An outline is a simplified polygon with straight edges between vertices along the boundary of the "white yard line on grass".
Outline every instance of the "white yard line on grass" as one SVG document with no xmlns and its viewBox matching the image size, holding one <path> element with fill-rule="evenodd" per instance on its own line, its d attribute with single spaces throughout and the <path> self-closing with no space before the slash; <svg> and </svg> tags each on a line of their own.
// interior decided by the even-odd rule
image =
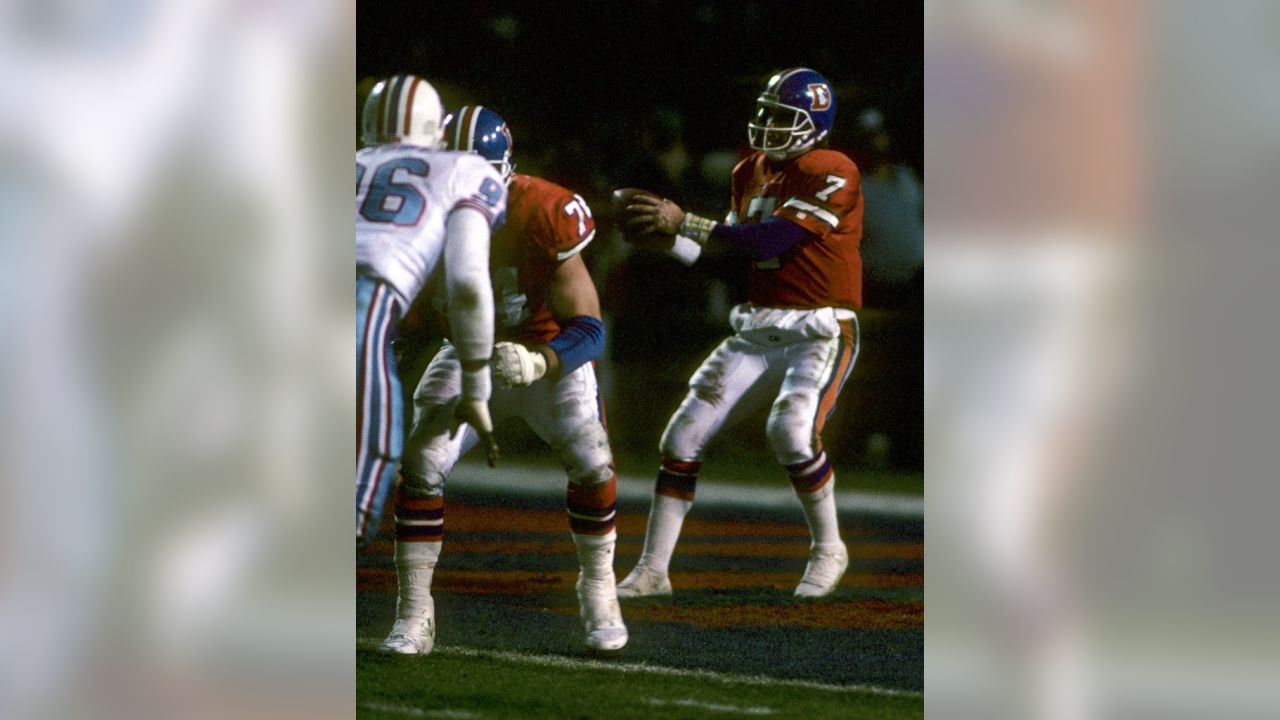
<svg viewBox="0 0 1280 720">
<path fill-rule="evenodd" d="M 359 703 L 357 707 L 367 710 L 410 717 L 446 720 L 477 720 L 483 716 L 469 711 L 447 709 L 426 709 L 403 705 L 370 701 Z"/>
<path fill-rule="evenodd" d="M 508 465 L 490 469 L 478 463 L 464 462 L 449 480 L 450 487 L 501 490 L 508 493 L 537 496 L 564 495 L 564 474 L 552 469 Z M 761 508 L 796 507 L 796 497 L 789 485 L 778 487 L 743 486 L 716 482 L 705 482 L 698 485 L 698 504 L 704 506 L 728 506 Z M 885 494 L 837 490 L 837 509 L 841 512 L 856 512 L 909 517 L 923 517 L 924 501 L 922 497 L 894 494 Z M 618 497 L 626 500 L 647 501 L 652 498 L 654 479 L 632 476 L 618 476 Z"/>
<path fill-rule="evenodd" d="M 591 670 L 688 678 L 731 684 L 739 684 L 762 687 L 786 687 L 831 692 L 914 698 L 922 697 L 922 692 L 861 684 L 839 685 L 805 680 L 776 678 L 767 676 L 726 673 L 700 669 L 689 669 L 650 665 L 646 663 L 627 663 L 549 655 L 541 655 L 511 651 L 483 649 L 454 646 L 437 646 L 432 654 L 492 659 L 505 662 L 577 670 Z M 373 638 L 358 638 L 357 645 L 358 649 L 375 650 L 381 641 Z"/>
<path fill-rule="evenodd" d="M 771 715 L 776 711 L 772 708 L 760 706 L 740 706 L 711 703 L 690 699 L 668 700 L 656 698 L 648 698 L 645 703 L 655 706 L 670 706 L 689 707 L 718 712 L 732 713 L 739 716 L 746 715 Z"/>
</svg>

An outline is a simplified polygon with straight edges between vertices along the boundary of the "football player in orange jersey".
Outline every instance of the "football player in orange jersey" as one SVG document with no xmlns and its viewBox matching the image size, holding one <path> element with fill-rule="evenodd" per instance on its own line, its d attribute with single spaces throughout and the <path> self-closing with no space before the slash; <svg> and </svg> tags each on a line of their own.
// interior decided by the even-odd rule
<svg viewBox="0 0 1280 720">
<path fill-rule="evenodd" d="M 772 76 L 757 100 L 756 114 L 748 126 L 749 142 L 756 151 L 736 166 L 732 175 L 732 207 L 722 224 L 685 212 L 671 200 L 635 195 L 625 209 L 630 230 L 667 236 L 666 251 L 692 265 L 709 239 L 737 245 L 752 256 L 748 302 L 734 308 L 729 319 L 736 333 L 721 343 L 692 377 L 688 394 L 668 424 L 660 442 L 661 461 L 642 554 L 635 569 L 618 585 L 619 598 L 670 595 L 668 567 L 685 516 L 690 509 L 705 447 L 718 431 L 772 400 L 766 433 L 777 462 L 785 467 L 812 532 L 809 562 L 794 594 L 803 598 L 832 594 L 848 566 L 848 555 L 838 530 L 832 467 L 822 447 L 821 432 L 857 356 L 859 339 L 857 311 L 861 305 L 861 262 L 859 252 L 863 208 L 857 167 L 846 155 L 822 147 L 834 121 L 836 102 L 830 83 L 811 68 L 792 68 Z"/>
<path fill-rule="evenodd" d="M 581 566 L 577 586 L 585 643 L 592 651 L 619 651 L 629 639 L 617 601 L 614 570 L 616 479 L 593 362 L 605 347 L 598 295 L 580 253 L 595 237 L 595 225 L 588 204 L 578 195 L 549 181 L 513 172 L 511 132 L 498 114 L 479 105 L 459 109 L 446 131 L 451 149 L 480 154 L 497 168 L 508 188 L 507 221 L 492 237 L 491 264 L 497 319 L 493 363 L 494 392 L 489 404 L 494 424 L 510 416 L 522 417 L 539 436 L 559 452 L 568 475 L 567 515 Z M 415 418 L 401 466 L 402 483 L 396 499 L 397 620 L 381 648 L 389 652 L 426 655 L 434 645 L 435 621 L 429 584 L 442 547 L 445 480 L 461 455 L 481 438 L 469 425 L 451 433 L 452 407 L 460 400 L 461 368 L 455 347 L 447 342 L 431 361 L 414 394 Z"/>
</svg>

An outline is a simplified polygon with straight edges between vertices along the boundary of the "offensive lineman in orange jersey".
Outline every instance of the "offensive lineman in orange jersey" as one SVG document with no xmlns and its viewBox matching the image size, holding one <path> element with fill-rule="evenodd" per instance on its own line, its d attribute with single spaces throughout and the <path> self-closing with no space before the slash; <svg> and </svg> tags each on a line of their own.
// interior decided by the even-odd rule
<svg viewBox="0 0 1280 720">
<path fill-rule="evenodd" d="M 859 339 L 857 311 L 861 305 L 861 262 L 859 252 L 863 209 L 858 170 L 846 155 L 819 147 L 833 125 L 836 103 L 830 84 L 814 70 L 795 67 L 772 76 L 758 99 L 756 116 L 748 125 L 750 144 L 757 151 L 737 165 L 732 174 L 732 208 L 723 224 L 685 212 L 670 200 L 637 195 L 626 209 L 630 229 L 670 237 L 667 252 L 691 265 L 710 238 L 737 245 L 752 255 L 748 302 L 733 309 L 729 321 L 736 332 L 717 347 L 689 381 L 690 391 L 669 422 L 660 442 L 661 461 L 642 554 L 634 570 L 618 586 L 619 598 L 670 595 L 668 567 L 684 518 L 692 504 L 703 451 L 715 433 L 772 400 L 766 433 L 777 462 L 786 468 L 812 533 L 809 561 L 794 595 L 809 598 L 832 594 L 848 566 L 848 556 L 838 528 L 832 468 L 822 448 L 821 432 L 857 356 Z"/>
<path fill-rule="evenodd" d="M 500 116 L 485 107 L 471 106 L 460 109 L 446 131 L 452 150 L 478 153 L 495 166 L 508 186 L 507 222 L 492 236 L 491 271 L 497 316 L 493 364 L 494 390 L 490 405 L 494 423 L 510 416 L 520 417 L 560 455 L 568 475 L 567 512 L 581 567 L 577 587 L 586 646 L 594 651 L 619 651 L 629 640 L 617 601 L 613 563 L 615 543 L 616 479 L 593 363 L 605 346 L 597 292 L 579 252 L 596 236 L 590 209 L 581 197 L 549 181 L 512 172 L 510 131 Z M 425 654 L 432 651 L 435 630 L 434 604 L 430 594 L 431 577 L 442 547 L 445 480 L 459 458 L 480 439 L 470 426 L 451 434 L 451 408 L 459 398 L 460 368 L 454 346 L 447 344 L 433 358 L 414 393 L 415 417 L 401 467 L 403 481 L 396 502 L 396 561 L 399 590 L 396 622 L 381 648 L 392 653 Z"/>
</svg>

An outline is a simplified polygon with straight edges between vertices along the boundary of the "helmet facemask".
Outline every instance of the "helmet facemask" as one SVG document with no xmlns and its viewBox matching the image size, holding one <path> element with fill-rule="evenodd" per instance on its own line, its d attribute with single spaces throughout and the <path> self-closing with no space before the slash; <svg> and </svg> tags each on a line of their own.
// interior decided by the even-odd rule
<svg viewBox="0 0 1280 720">
<path fill-rule="evenodd" d="M 762 97 L 757 99 L 757 109 L 753 120 L 748 123 L 749 144 L 754 149 L 764 151 L 772 160 L 781 160 L 796 156 L 811 149 L 823 133 L 818 133 L 810 115 L 803 110 Z"/>
<path fill-rule="evenodd" d="M 489 160 L 489 164 L 495 168 L 498 172 L 504 185 L 509 186 L 515 169 L 515 164 L 511 162 L 511 154 L 508 150 L 500 160 Z"/>
<path fill-rule="evenodd" d="M 477 138 L 477 144 L 487 145 L 489 140 L 498 138 L 499 133 L 505 137 L 506 147 L 499 158 L 493 158 L 490 153 L 480 152 L 498 172 L 504 184 L 509 186 L 516 165 L 512 162 L 512 153 L 513 143 L 510 132 L 505 122 L 498 129 L 483 137 Z"/>
</svg>

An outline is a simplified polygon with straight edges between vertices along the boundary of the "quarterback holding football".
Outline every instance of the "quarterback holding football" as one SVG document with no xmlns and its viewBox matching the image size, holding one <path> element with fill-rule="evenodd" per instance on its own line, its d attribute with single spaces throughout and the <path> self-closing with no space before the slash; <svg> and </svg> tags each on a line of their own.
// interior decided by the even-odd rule
<svg viewBox="0 0 1280 720">
<path fill-rule="evenodd" d="M 620 599 L 672 594 L 668 566 L 686 514 L 693 503 L 705 446 L 720 430 L 771 402 L 765 433 L 777 462 L 787 474 L 804 511 L 811 533 L 809 561 L 793 594 L 806 599 L 832 594 L 848 566 L 848 554 L 839 532 L 834 493 L 834 475 L 820 436 L 856 359 L 859 344 L 858 311 L 861 306 L 861 241 L 863 208 L 858 169 L 846 155 L 825 147 L 837 110 L 832 84 L 812 69 L 794 68 L 772 75 L 756 101 L 756 111 L 747 128 L 753 153 L 733 169 L 731 207 L 722 223 L 684 211 L 674 202 L 641 192 L 626 192 L 614 202 L 622 202 L 628 230 L 647 244 L 660 240 L 665 250 L 687 264 L 694 264 L 708 241 L 732 244 L 752 256 L 747 302 L 733 308 L 729 319 L 734 332 L 713 351 L 689 381 L 689 391 L 664 431 L 660 443 L 661 459 L 642 554 L 634 570 L 617 586 Z"/>
</svg>

